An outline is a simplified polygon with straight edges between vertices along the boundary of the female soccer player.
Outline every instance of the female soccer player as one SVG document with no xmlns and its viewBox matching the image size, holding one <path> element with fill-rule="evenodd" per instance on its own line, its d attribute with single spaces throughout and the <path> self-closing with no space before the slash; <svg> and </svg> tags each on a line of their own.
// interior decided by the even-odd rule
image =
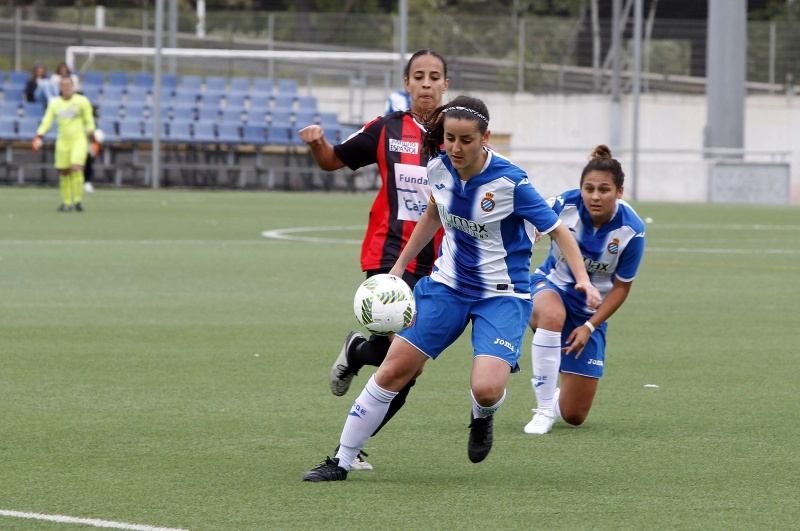
<svg viewBox="0 0 800 531">
<path fill-rule="evenodd" d="M 329 144 L 320 125 L 311 125 L 299 131 L 300 138 L 310 146 L 312 154 L 320 168 L 330 172 L 346 166 L 354 170 L 376 162 L 383 182 L 370 211 L 368 225 L 361 252 L 361 266 L 367 277 L 388 272 L 397 260 L 416 224 L 427 207 L 430 190 L 425 169 L 428 161 L 422 150 L 423 120 L 442 104 L 443 95 L 449 85 L 446 60 L 433 50 L 423 49 L 412 54 L 405 68 L 404 77 L 405 88 L 410 95 L 411 107 L 409 111 L 401 111 L 377 118 L 363 127 L 360 131 L 336 146 Z M 379 366 L 385 358 L 392 338 L 374 335 L 367 340 L 360 332 L 354 331 L 348 334 L 330 373 L 330 389 L 335 396 L 343 396 L 348 390 L 353 378 L 364 365 Z M 412 289 L 419 279 L 430 274 L 442 234 L 441 230 L 416 252 L 400 275 Z M 411 380 L 393 402 L 382 426 L 402 407 L 415 380 Z M 355 468 L 372 468 L 359 458 Z"/>
<path fill-rule="evenodd" d="M 82 199 L 84 179 L 83 170 L 88 152 L 87 133 L 93 137 L 95 126 L 92 104 L 85 96 L 75 93 L 72 78 L 62 77 L 60 83 L 61 96 L 51 100 L 32 143 L 33 150 L 38 152 L 42 144 L 42 136 L 51 128 L 54 119 L 58 124 L 58 134 L 55 146 L 55 166 L 59 171 L 62 203 L 58 211 L 67 212 L 74 206 L 76 211 L 83 212 Z"/>
<path fill-rule="evenodd" d="M 433 158 L 427 167 L 431 188 L 430 208 L 425 211 L 391 272 L 397 276 L 443 226 L 446 233 L 432 275 L 419 280 L 414 290 L 418 313 L 414 324 L 396 336 L 386 358 L 355 401 L 345 423 L 336 455 L 305 474 L 304 481 L 344 481 L 351 463 L 385 415 L 393 398 L 421 369 L 427 359 L 435 359 L 472 324 L 473 366 L 470 379 L 472 399 L 468 458 L 476 464 L 486 458 L 493 443 L 493 416 L 503 402 L 509 373 L 518 370 L 517 361 L 531 310 L 529 272 L 531 251 L 536 229 L 552 236 L 577 279 L 577 290 L 585 290 L 585 303 L 593 309 L 600 301 L 598 291 L 591 285 L 574 238 L 526 178 L 526 173 L 487 147 L 489 139 L 489 111 L 481 100 L 461 95 L 449 104 L 437 109 L 426 124 L 425 153 Z M 441 144 L 446 152 L 440 155 Z"/>
<path fill-rule="evenodd" d="M 550 432 L 557 417 L 561 417 L 570 424 L 579 425 L 584 422 L 590 410 L 604 367 L 607 321 L 627 298 L 643 254 L 645 243 L 644 224 L 631 207 L 622 200 L 624 175 L 620 164 L 605 145 L 598 145 L 581 174 L 580 189 L 569 191 L 554 199 L 553 208 L 563 223 L 575 234 L 591 282 L 600 291 L 603 301 L 595 311 L 585 305 L 573 278 L 561 260 L 562 252 L 554 243 L 547 258 L 531 277 L 533 308 L 530 325 L 534 330 L 532 345 L 533 387 L 537 402 L 534 418 L 523 428 L 526 434 L 545 434 Z M 561 375 L 561 389 L 556 388 L 560 369 Z"/>
</svg>

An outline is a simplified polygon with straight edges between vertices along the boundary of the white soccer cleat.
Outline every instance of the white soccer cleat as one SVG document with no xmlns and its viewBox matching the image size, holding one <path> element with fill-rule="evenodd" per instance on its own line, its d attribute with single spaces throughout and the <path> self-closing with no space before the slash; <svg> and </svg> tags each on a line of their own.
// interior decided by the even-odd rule
<svg viewBox="0 0 800 531">
<path fill-rule="evenodd" d="M 533 409 L 534 415 L 532 419 L 524 428 L 524 432 L 527 434 L 532 434 L 541 435 L 549 433 L 551 431 L 556 420 L 556 414 L 551 410 L 538 409 Z"/>
</svg>

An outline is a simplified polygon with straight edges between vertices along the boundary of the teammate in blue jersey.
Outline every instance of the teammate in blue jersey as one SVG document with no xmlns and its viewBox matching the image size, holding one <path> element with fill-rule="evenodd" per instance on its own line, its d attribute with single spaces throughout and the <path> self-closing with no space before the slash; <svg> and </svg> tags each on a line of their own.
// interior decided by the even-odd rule
<svg viewBox="0 0 800 531">
<path fill-rule="evenodd" d="M 607 145 L 598 145 L 581 174 L 580 189 L 568 191 L 554 199 L 552 207 L 563 223 L 576 237 L 591 282 L 601 294 L 603 301 L 595 310 L 586 306 L 581 291 L 564 262 L 562 250 L 554 243 L 547 258 L 530 278 L 533 292 L 533 311 L 529 325 L 534 329 L 532 345 L 533 387 L 537 402 L 534 418 L 523 428 L 526 434 L 547 434 L 559 416 L 572 425 L 581 425 L 588 415 L 604 368 L 607 321 L 627 298 L 643 255 L 645 244 L 644 224 L 633 209 L 622 199 L 624 176 L 620 163 L 613 159 Z M 557 387 L 560 370 L 561 388 Z"/>
<path fill-rule="evenodd" d="M 481 100 L 461 95 L 448 104 L 437 108 L 425 124 L 424 150 L 431 159 L 427 168 L 431 191 L 430 206 L 424 213 L 390 273 L 398 276 L 441 227 L 446 232 L 431 276 L 420 279 L 414 289 L 417 312 L 414 324 L 396 336 L 386 358 L 355 401 L 346 420 L 336 457 L 329 458 L 303 476 L 305 481 L 344 481 L 352 462 L 382 420 L 394 396 L 421 371 L 427 359 L 434 359 L 459 338 L 471 321 L 472 325 L 473 364 L 470 380 L 472 398 L 468 457 L 475 464 L 485 459 L 493 444 L 493 416 L 503 402 L 509 373 L 517 371 L 522 342 L 531 311 L 529 269 L 536 228 L 556 241 L 577 280 L 576 289 L 583 292 L 585 304 L 594 309 L 600 301 L 600 293 L 591 285 L 576 242 L 570 232 L 527 179 L 525 172 L 487 147 L 489 139 L 489 112 Z"/>
</svg>

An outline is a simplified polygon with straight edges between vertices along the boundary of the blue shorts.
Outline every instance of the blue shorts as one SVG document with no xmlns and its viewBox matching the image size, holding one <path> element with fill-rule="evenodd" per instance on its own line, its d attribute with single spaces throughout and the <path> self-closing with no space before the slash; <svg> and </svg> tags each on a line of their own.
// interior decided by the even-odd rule
<svg viewBox="0 0 800 531">
<path fill-rule="evenodd" d="M 462 335 L 468 323 L 472 321 L 472 334 L 473 356 L 489 356 L 502 359 L 516 372 L 520 370 L 517 362 L 521 353 L 521 347 L 532 309 L 531 300 L 510 296 L 499 296 L 480 298 L 465 294 L 425 276 L 417 284 L 414 289 L 417 314 L 413 325 L 397 334 L 433 360 Z"/>
<path fill-rule="evenodd" d="M 575 352 L 568 355 L 562 354 L 560 368 L 562 372 L 572 373 L 594 378 L 599 378 L 603 377 L 606 340 L 607 322 L 603 322 L 591 335 L 583 351 L 577 359 Z M 561 335 L 562 347 L 566 347 L 566 340 L 575 328 L 583 325 L 591 316 L 576 305 L 571 305 L 559 288 L 547 279 L 545 275 L 539 274 L 531 274 L 531 284 L 532 298 L 541 291 L 550 290 L 558 294 L 561 299 L 566 311 L 566 318 Z"/>
</svg>

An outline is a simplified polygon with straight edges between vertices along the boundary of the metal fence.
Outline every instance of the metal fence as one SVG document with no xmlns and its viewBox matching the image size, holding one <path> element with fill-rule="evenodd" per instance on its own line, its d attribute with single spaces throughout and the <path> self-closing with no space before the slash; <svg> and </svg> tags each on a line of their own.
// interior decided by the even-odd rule
<svg viewBox="0 0 800 531">
<path fill-rule="evenodd" d="M 611 34 L 611 20 L 600 19 L 595 26 L 587 15 L 575 18 L 486 16 L 454 16 L 428 12 L 409 14 L 406 42 L 408 51 L 430 46 L 449 58 L 454 85 L 466 90 L 524 91 L 534 93 L 580 93 L 609 91 Z M 182 4 L 174 33 L 167 31 L 164 46 L 241 49 L 298 50 L 397 51 L 399 21 L 390 15 L 275 12 L 211 11 L 202 18 Z M 153 46 L 154 12 L 141 9 L 104 9 L 100 29 L 95 7 L 49 8 L 34 4 L 24 7 L 0 7 L 0 70 L 28 70 L 37 61 L 44 61 L 51 69 L 64 58 L 64 50 L 68 45 Z M 706 55 L 706 23 L 702 21 L 662 20 L 656 15 L 645 22 L 642 91 L 703 92 Z M 749 92 L 795 92 L 795 82 L 800 74 L 800 29 L 795 22 L 752 22 L 748 23 L 747 76 Z M 169 62 L 164 66 L 177 74 L 248 75 L 266 65 L 234 60 L 219 62 L 181 60 L 178 64 Z M 273 65 L 275 77 L 294 77 L 302 81 L 314 74 L 318 83 L 342 84 L 338 65 L 298 65 L 286 64 Z M 373 86 L 399 83 L 397 65 L 363 66 L 356 82 Z M 622 59 L 623 79 L 630 68 L 632 53 L 632 21 L 626 18 L 622 23 L 623 40 Z M 93 69 L 151 70 L 153 65 L 144 59 L 94 64 Z"/>
</svg>

